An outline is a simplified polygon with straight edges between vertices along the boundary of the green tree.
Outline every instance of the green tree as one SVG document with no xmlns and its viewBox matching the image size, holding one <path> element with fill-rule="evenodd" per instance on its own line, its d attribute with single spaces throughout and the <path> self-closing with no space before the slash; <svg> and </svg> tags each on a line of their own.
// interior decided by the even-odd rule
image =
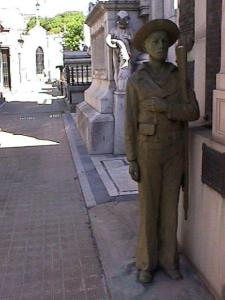
<svg viewBox="0 0 225 300">
<path fill-rule="evenodd" d="M 65 48 L 69 50 L 79 50 L 79 46 L 84 37 L 83 29 L 85 17 L 84 17 L 83 13 L 79 12 L 65 12 L 65 13 L 54 16 L 56 17 L 50 18 L 40 18 L 40 25 L 44 28 L 46 29 L 49 34 L 57 34 L 62 33 L 63 35 Z M 29 20 L 29 21 L 27 25 L 27 29 L 28 31 L 32 29 L 35 25 L 36 23 L 36 18 L 34 17 Z"/>
</svg>

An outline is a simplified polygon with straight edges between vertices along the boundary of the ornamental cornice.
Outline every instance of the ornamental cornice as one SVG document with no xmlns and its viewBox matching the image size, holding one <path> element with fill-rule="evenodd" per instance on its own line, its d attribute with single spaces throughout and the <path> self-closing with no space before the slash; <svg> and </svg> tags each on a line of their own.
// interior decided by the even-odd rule
<svg viewBox="0 0 225 300">
<path fill-rule="evenodd" d="M 94 7 L 87 17 L 85 21 L 85 22 L 88 26 L 92 26 L 93 22 L 94 24 L 96 20 L 97 19 L 107 11 L 118 11 L 122 10 L 131 11 L 135 11 L 139 10 L 139 0 L 125 0 L 123 1 L 99 1 Z"/>
</svg>

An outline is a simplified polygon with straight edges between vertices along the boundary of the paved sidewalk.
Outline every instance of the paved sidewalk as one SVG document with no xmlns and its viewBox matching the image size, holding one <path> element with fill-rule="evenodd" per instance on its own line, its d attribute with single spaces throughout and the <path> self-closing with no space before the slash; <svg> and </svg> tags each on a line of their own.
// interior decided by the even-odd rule
<svg viewBox="0 0 225 300">
<path fill-rule="evenodd" d="M 106 203 L 106 204 L 92 208 L 89 212 L 92 226 L 99 250 L 108 286 L 113 300 L 215 300 L 204 285 L 195 271 L 184 257 L 180 254 L 180 264 L 181 272 L 183 276 L 183 280 L 175 281 L 171 279 L 160 270 L 154 273 L 154 278 L 151 284 L 142 285 L 137 280 L 137 273 L 135 265 L 135 260 L 137 241 L 139 222 L 139 214 L 138 203 L 132 200 L 131 201 Z"/>
<path fill-rule="evenodd" d="M 0 285 L 0 300 L 93 300 L 100 300 L 107 299 L 103 274 L 98 258 L 98 254 L 90 228 L 88 215 L 85 207 L 76 172 L 74 168 L 60 109 L 64 108 L 59 102 L 54 105 L 38 105 L 34 103 L 11 102 L 4 105 L 0 111 L 0 124 L 1 132 L 7 135 L 10 148 L 0 148 Z M 26 136 L 26 147 L 23 143 L 23 136 Z"/>
<path fill-rule="evenodd" d="M 183 256 L 181 256 L 181 270 L 185 280 L 174 282 L 159 271 L 155 276 L 152 284 L 143 286 L 137 282 L 137 275 L 134 263 L 139 215 L 137 195 L 124 194 L 110 195 L 109 190 L 101 175 L 102 171 L 95 168 L 104 160 L 103 167 L 109 165 L 114 168 L 108 172 L 116 186 L 120 187 L 114 162 L 110 159 L 116 159 L 119 169 L 121 164 L 117 157 L 90 157 L 87 152 L 75 127 L 72 116 L 68 113 L 62 115 L 64 108 L 63 102 L 43 93 L 34 97 L 30 93 L 22 103 L 17 95 L 11 95 L 10 102 L 0 108 L 0 233 L 0 300 L 95 300 L 111 299 L 116 300 L 214 300 Z M 106 291 L 105 278 L 110 295 Z M 89 210 L 84 206 L 84 199 Z M 99 259 L 104 269 L 104 275 Z M 75 162 L 77 171 L 74 169 Z"/>
<path fill-rule="evenodd" d="M 95 166 L 100 168 L 97 173 L 103 181 L 107 191 L 103 189 L 90 161 L 90 154 L 89 159 L 84 146 L 73 123 L 70 127 L 73 134 L 73 147 L 77 146 L 76 154 L 80 156 L 80 161 L 83 165 L 80 170 L 78 166 L 78 175 L 85 173 L 86 176 L 85 185 L 81 179 L 81 186 L 84 194 L 86 194 L 87 186 L 89 182 L 88 197 L 90 199 L 90 191 L 92 191 L 92 198 L 96 202 L 95 206 L 90 205 L 89 214 L 92 227 L 99 251 L 100 257 L 104 270 L 108 287 L 113 300 L 212 300 L 214 299 L 189 263 L 181 254 L 180 258 L 180 263 L 183 280 L 176 281 L 172 280 L 160 270 L 157 271 L 151 284 L 141 285 L 137 280 L 137 272 L 135 266 L 135 259 L 139 222 L 139 210 L 137 198 L 137 194 L 133 194 L 133 187 L 130 188 L 128 169 L 126 175 L 123 163 L 121 172 L 121 156 L 106 156 L 93 155 L 92 160 L 96 161 Z M 105 201 L 100 198 L 108 192 L 113 191 L 110 184 L 113 183 L 118 187 L 118 193 L 114 196 L 105 197 Z M 99 167 L 101 161 L 108 167 L 108 173 L 103 169 Z M 120 191 L 121 182 L 126 191 L 123 195 Z M 107 189 L 109 178 L 111 176 L 111 182 Z M 106 183 L 105 178 L 106 174 L 108 178 Z M 130 190 L 130 194 L 126 193 Z"/>
</svg>

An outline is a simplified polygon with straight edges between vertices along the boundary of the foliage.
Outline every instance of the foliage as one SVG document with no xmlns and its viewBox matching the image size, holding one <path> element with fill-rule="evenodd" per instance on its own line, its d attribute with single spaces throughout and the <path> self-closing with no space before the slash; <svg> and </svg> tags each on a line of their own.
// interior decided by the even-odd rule
<svg viewBox="0 0 225 300">
<path fill-rule="evenodd" d="M 56 17 L 48 18 L 39 18 L 40 24 L 42 27 L 46 29 L 49 34 L 58 34 L 62 33 L 64 38 L 64 44 L 66 49 L 71 50 L 79 50 L 79 46 L 84 37 L 83 29 L 85 16 L 80 12 L 67 12 L 62 14 L 61 14 L 54 16 Z M 34 17 L 29 20 L 29 21 L 27 25 L 27 29 L 28 31 L 32 29 L 35 25 L 36 23 L 36 18 Z"/>
</svg>

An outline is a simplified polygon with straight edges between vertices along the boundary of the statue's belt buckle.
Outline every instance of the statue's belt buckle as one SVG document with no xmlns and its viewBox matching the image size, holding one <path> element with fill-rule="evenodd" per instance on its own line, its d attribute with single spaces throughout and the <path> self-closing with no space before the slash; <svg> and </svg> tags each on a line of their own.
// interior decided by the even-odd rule
<svg viewBox="0 0 225 300">
<path fill-rule="evenodd" d="M 154 124 L 140 123 L 139 126 L 139 134 L 144 135 L 151 136 L 155 134 L 156 132 L 156 125 Z"/>
</svg>

